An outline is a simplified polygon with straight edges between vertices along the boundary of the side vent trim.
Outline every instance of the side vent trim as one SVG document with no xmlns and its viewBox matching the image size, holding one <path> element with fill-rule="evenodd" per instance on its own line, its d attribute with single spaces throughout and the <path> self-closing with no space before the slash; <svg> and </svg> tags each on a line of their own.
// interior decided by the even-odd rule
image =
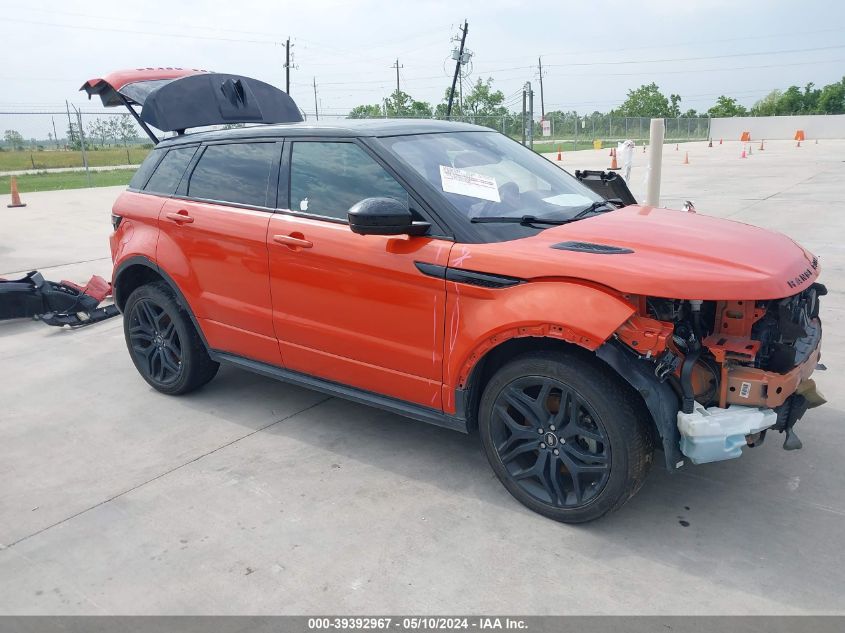
<svg viewBox="0 0 845 633">
<path fill-rule="evenodd" d="M 630 254 L 636 252 L 629 248 L 585 242 L 568 241 L 552 245 L 551 248 L 570 251 L 598 254 Z"/>
<path fill-rule="evenodd" d="M 429 276 L 444 279 L 450 281 L 494 289 L 505 288 L 524 283 L 524 279 L 508 276 L 441 266 L 424 262 L 416 261 L 415 266 L 422 273 Z"/>
</svg>

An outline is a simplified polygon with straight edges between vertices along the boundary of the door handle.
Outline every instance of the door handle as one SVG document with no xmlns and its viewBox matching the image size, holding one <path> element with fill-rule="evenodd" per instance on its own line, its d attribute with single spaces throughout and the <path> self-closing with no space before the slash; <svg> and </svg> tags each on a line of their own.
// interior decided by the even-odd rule
<svg viewBox="0 0 845 633">
<path fill-rule="evenodd" d="M 189 215 L 187 211 L 183 210 L 178 211 L 180 212 L 169 212 L 165 214 L 167 218 L 179 224 L 185 224 L 194 222 L 194 218 Z"/>
<path fill-rule="evenodd" d="M 275 242 L 289 247 L 294 249 L 297 248 L 310 248 L 314 245 L 312 242 L 304 238 L 303 234 L 296 232 L 289 235 L 273 235 L 273 241 Z"/>
</svg>

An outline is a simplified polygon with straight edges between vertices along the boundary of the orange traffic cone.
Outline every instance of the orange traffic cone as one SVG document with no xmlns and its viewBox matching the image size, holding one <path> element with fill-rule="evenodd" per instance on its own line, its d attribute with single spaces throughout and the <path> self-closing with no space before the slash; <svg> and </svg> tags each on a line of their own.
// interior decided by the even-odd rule
<svg viewBox="0 0 845 633">
<path fill-rule="evenodd" d="M 682 164 L 688 165 L 689 163 L 688 155 L 688 151 L 685 151 L 685 156 L 684 160 Z"/>
<path fill-rule="evenodd" d="M 743 150 L 741 154 L 741 158 L 743 159 L 747 158 L 745 149 L 743 147 Z"/>
<path fill-rule="evenodd" d="M 761 140 L 761 143 L 759 149 L 761 151 L 765 150 L 764 149 L 764 140 Z"/>
<path fill-rule="evenodd" d="M 559 146 L 557 156 L 557 161 L 561 161 L 562 159 L 562 149 L 560 145 Z"/>
<path fill-rule="evenodd" d="M 621 169 L 618 166 L 616 153 L 615 149 L 612 149 L 611 152 L 612 158 L 611 165 L 608 170 L 617 170 Z"/>
<path fill-rule="evenodd" d="M 21 202 L 17 184 L 16 177 L 12 175 L 10 185 L 12 202 L 6 206 L 10 208 L 24 207 L 27 205 Z"/>
</svg>

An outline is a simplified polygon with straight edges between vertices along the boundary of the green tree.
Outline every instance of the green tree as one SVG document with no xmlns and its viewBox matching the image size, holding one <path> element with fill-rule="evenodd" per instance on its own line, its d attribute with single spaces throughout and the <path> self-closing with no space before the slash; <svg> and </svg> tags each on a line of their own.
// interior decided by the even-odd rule
<svg viewBox="0 0 845 633">
<path fill-rule="evenodd" d="M 124 114 L 119 117 L 117 130 L 118 136 L 125 149 L 127 158 L 127 164 L 131 164 L 131 159 L 128 147 L 129 142 L 137 140 L 138 134 L 134 121 L 131 116 L 127 114 Z"/>
<path fill-rule="evenodd" d="M 671 95 L 671 100 L 661 93 L 656 83 L 652 82 L 651 84 L 643 85 L 636 89 L 629 90 L 625 102 L 616 110 L 611 113 L 616 116 L 631 117 L 642 117 L 665 118 L 678 116 L 680 112 L 680 103 L 681 99 L 679 95 Z"/>
<path fill-rule="evenodd" d="M 841 81 L 833 84 L 826 85 L 821 90 L 817 102 L 816 111 L 820 113 L 833 114 L 841 114 L 845 113 L 845 76 Z"/>
<path fill-rule="evenodd" d="M 431 118 L 433 113 L 430 103 L 415 100 L 408 94 L 400 90 L 396 90 L 385 101 L 385 109 L 388 117 L 402 117 L 425 118 Z"/>
<path fill-rule="evenodd" d="M 451 88 L 447 87 L 444 93 L 443 101 L 437 104 L 434 111 L 434 116 L 437 118 L 446 118 Z M 464 111 L 461 107 L 457 86 L 456 89 L 451 112 L 452 117 L 461 117 L 464 115 Z"/>
<path fill-rule="evenodd" d="M 384 116 L 391 117 L 432 118 L 433 112 L 430 103 L 415 100 L 408 94 L 400 90 L 392 93 L 384 102 L 384 107 L 377 105 L 361 105 L 354 107 L 346 117 L 351 118 L 376 118 Z"/>
<path fill-rule="evenodd" d="M 748 114 L 747 108 L 737 103 L 737 99 L 723 95 L 717 99 L 717 101 L 715 105 L 708 109 L 707 114 L 713 117 L 729 117 L 744 116 Z"/>
<path fill-rule="evenodd" d="M 352 109 L 347 116 L 347 118 L 355 119 L 376 118 L 382 117 L 384 114 L 382 107 L 375 105 L 359 105 Z"/>
<path fill-rule="evenodd" d="M 681 99 L 680 95 L 674 94 L 670 94 L 670 101 L 671 102 L 670 109 L 670 117 L 680 117 L 680 105 Z"/>
<path fill-rule="evenodd" d="M 109 132 L 108 127 L 103 120 L 99 118 L 99 117 L 88 123 L 87 132 L 88 137 L 94 145 L 99 141 L 99 145 L 104 148 L 106 146 L 106 142 Z"/>
<path fill-rule="evenodd" d="M 494 80 L 489 76 L 485 82 L 480 77 L 467 96 L 464 97 L 464 110 L 469 113 L 475 116 L 501 116 L 508 111 L 501 105 L 504 100 L 504 94 L 499 90 L 493 90 L 492 84 Z"/>
<path fill-rule="evenodd" d="M 800 114 L 803 110 L 803 95 L 799 86 L 790 86 L 781 96 L 778 102 L 777 114 L 785 115 Z"/>
<path fill-rule="evenodd" d="M 15 150 L 24 150 L 24 140 L 22 136 L 18 131 L 14 130 L 5 130 L 4 135 L 4 142 Z"/>
<path fill-rule="evenodd" d="M 775 89 L 761 99 L 757 101 L 751 109 L 751 114 L 755 116 L 773 116 L 778 114 L 778 104 L 783 93 L 779 90 Z"/>
</svg>

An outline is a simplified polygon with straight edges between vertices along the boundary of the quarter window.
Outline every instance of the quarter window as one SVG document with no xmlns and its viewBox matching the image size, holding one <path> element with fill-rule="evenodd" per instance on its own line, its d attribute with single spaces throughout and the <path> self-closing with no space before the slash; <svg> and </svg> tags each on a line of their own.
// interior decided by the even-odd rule
<svg viewBox="0 0 845 633">
<path fill-rule="evenodd" d="M 152 150 L 146 157 L 133 176 L 128 186 L 131 189 L 142 190 L 155 169 L 159 161 L 165 154 L 167 150 Z"/>
<path fill-rule="evenodd" d="M 294 142 L 292 149 L 290 189 L 292 210 L 338 219 L 346 220 L 349 208 L 367 197 L 390 197 L 408 205 L 408 194 L 400 184 L 361 148 L 354 143 L 342 142 Z"/>
<path fill-rule="evenodd" d="M 173 195 L 188 165 L 196 152 L 197 146 L 178 148 L 171 149 L 161 161 L 144 189 L 146 192 L 162 194 L 168 196 Z"/>
<path fill-rule="evenodd" d="M 271 170 L 280 152 L 279 146 L 271 142 L 263 143 L 246 143 L 211 145 L 206 148 L 190 178 L 187 194 L 189 197 L 254 206 L 273 206 L 267 201 Z"/>
</svg>

